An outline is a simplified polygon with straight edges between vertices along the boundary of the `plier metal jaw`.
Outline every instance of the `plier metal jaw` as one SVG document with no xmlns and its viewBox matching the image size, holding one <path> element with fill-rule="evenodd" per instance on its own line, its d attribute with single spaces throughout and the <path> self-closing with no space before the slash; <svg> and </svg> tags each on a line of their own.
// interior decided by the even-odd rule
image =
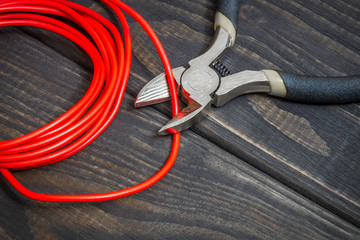
<svg viewBox="0 0 360 240">
<path fill-rule="evenodd" d="M 237 20 L 237 12 L 240 1 L 236 0 L 218 0 L 218 9 L 215 16 L 215 34 L 212 43 L 206 52 L 188 62 L 188 67 L 179 67 L 172 70 L 177 84 L 178 94 L 187 106 L 157 132 L 162 135 L 179 132 L 188 128 L 199 122 L 202 118 L 208 114 L 211 104 L 217 107 L 221 106 L 237 96 L 248 93 L 261 92 L 295 101 L 323 104 L 332 104 L 356 102 L 360 101 L 360 76 L 332 77 L 314 77 L 300 76 L 278 72 L 273 70 L 251 71 L 247 70 L 235 74 L 229 75 L 229 71 L 219 62 L 219 60 L 225 49 L 233 45 L 235 40 Z M 170 95 L 166 77 L 164 72 L 147 83 L 139 93 L 135 102 L 135 107 L 141 107 L 169 100 Z"/>
<path fill-rule="evenodd" d="M 218 107 L 224 104 L 239 95 L 251 92 L 270 92 L 270 87 L 264 73 L 252 71 L 245 71 L 230 76 L 228 71 L 218 60 L 224 50 L 232 45 L 232 41 L 230 33 L 220 25 L 216 30 L 213 41 L 208 50 L 203 54 L 189 61 L 187 68 L 181 67 L 173 69 L 174 76 L 178 87 L 178 93 L 181 98 L 188 105 L 162 128 L 160 129 L 159 134 L 167 134 L 181 131 L 190 127 L 201 120 L 208 112 L 212 104 Z M 167 81 L 165 74 L 161 74 L 146 84 L 139 94 L 135 102 L 136 107 L 146 106 L 152 104 L 162 102 L 170 99 Z"/>
</svg>

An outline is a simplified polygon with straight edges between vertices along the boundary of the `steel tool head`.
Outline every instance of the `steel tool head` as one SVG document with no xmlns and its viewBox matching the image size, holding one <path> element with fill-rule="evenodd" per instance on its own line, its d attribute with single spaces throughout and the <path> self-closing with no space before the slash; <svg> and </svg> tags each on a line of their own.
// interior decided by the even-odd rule
<svg viewBox="0 0 360 240">
<path fill-rule="evenodd" d="M 209 49 L 202 55 L 188 62 L 189 68 L 180 67 L 173 70 L 174 76 L 178 86 L 178 93 L 187 106 L 165 125 L 159 132 L 160 135 L 179 132 L 192 126 L 201 120 L 204 116 L 208 114 L 211 104 L 218 106 L 241 94 L 256 91 L 267 91 L 268 87 L 264 73 L 260 72 L 245 71 L 233 75 L 227 76 L 229 72 L 222 64 L 218 62 L 219 56 L 227 47 L 231 46 L 231 39 L 229 33 L 220 26 L 215 33 L 214 40 Z M 148 83 L 140 92 L 134 106 L 139 107 L 170 100 L 170 95 L 165 74 L 160 74 Z"/>
<path fill-rule="evenodd" d="M 225 49 L 231 45 L 230 36 L 228 32 L 219 26 L 215 34 L 214 40 L 210 47 L 205 53 L 189 62 L 189 68 L 180 67 L 173 70 L 174 76 L 178 86 L 178 91 L 181 96 L 181 99 L 189 105 L 184 109 L 159 131 L 159 134 L 166 134 L 181 131 L 190 127 L 201 120 L 207 113 L 212 102 L 212 97 L 211 97 L 219 86 L 221 73 L 218 72 L 219 65 L 214 63 Z M 169 91 L 165 74 L 160 74 L 148 83 L 140 92 L 135 102 L 136 107 L 146 106 L 152 104 L 162 102 L 170 99 Z"/>
</svg>

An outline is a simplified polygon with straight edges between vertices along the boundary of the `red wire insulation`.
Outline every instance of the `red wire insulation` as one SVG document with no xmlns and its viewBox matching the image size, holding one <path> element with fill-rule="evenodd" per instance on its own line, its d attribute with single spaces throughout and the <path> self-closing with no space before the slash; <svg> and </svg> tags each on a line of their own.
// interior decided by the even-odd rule
<svg viewBox="0 0 360 240">
<path fill-rule="evenodd" d="M 15 189 L 27 197 L 35 200 L 53 202 L 85 202 L 109 200 L 127 196 L 143 190 L 151 186 L 164 177 L 174 164 L 179 149 L 180 137 L 179 133 L 174 134 L 172 148 L 168 160 L 156 174 L 146 181 L 132 187 L 113 192 L 97 194 L 67 195 L 55 195 L 36 193 L 29 190 L 16 180 L 9 170 L 16 170 L 33 168 L 51 164 L 66 159 L 84 148 L 97 138 L 109 125 L 115 117 L 121 105 L 130 73 L 131 55 L 131 42 L 129 26 L 121 10 L 127 13 L 141 25 L 151 39 L 159 54 L 167 75 L 172 102 L 173 116 L 179 112 L 175 82 L 169 61 L 159 40 L 147 22 L 131 8 L 119 0 L 101 0 L 111 8 L 118 18 L 122 27 L 123 39 L 115 26 L 101 15 L 81 5 L 65 0 L 0 0 L 0 27 L 11 26 L 29 26 L 41 28 L 54 32 L 69 39 L 81 47 L 89 56 L 93 62 L 94 70 L 92 81 L 87 91 L 81 100 L 65 113 L 53 121 L 33 132 L 12 140 L 0 141 L 0 172 Z M 85 30 L 91 38 L 94 44 L 79 31 L 60 21 L 44 15 L 45 14 L 58 16 L 69 19 Z"/>
</svg>

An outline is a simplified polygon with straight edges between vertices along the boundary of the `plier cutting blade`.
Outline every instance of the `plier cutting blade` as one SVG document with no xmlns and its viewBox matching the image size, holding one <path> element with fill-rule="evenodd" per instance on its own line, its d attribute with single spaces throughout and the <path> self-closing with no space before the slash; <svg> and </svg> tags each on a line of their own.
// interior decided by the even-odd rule
<svg viewBox="0 0 360 240">
<path fill-rule="evenodd" d="M 195 58 L 188 62 L 188 67 L 180 67 L 173 69 L 174 76 L 178 87 L 178 93 L 187 106 L 172 119 L 163 127 L 159 130 L 159 134 L 163 135 L 178 132 L 188 128 L 199 122 L 210 111 L 210 105 L 221 106 L 237 96 L 248 93 L 263 92 L 279 97 L 295 101 L 322 104 L 335 104 L 356 102 L 360 101 L 360 76 L 330 77 L 318 77 L 300 76 L 279 72 L 272 70 L 251 71 L 247 70 L 229 76 L 229 72 L 219 60 L 221 55 L 227 47 L 231 47 L 234 43 L 236 35 L 236 30 L 240 0 L 219 0 L 214 24 L 215 32 L 213 42 L 205 53 Z M 169 100 L 170 96 L 165 73 L 159 75 L 146 84 L 139 93 L 135 103 L 135 107 L 140 107 Z"/>
</svg>

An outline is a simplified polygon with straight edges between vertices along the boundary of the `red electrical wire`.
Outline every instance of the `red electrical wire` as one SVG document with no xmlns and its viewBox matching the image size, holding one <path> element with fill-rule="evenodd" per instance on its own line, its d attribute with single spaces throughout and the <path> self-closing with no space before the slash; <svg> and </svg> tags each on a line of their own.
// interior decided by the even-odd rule
<svg viewBox="0 0 360 240">
<path fill-rule="evenodd" d="M 172 150 L 166 163 L 156 174 L 144 182 L 129 188 L 108 193 L 73 195 L 55 195 L 36 193 L 29 190 L 16 180 L 9 170 L 16 170 L 33 168 L 55 163 L 71 156 L 84 148 L 97 138 L 109 125 L 117 114 L 122 101 L 129 76 L 131 60 L 131 43 L 129 26 L 121 10 L 127 13 L 132 17 L 143 27 L 155 46 L 163 63 L 168 80 L 172 101 L 173 117 L 178 113 L 178 104 L 176 88 L 171 67 L 165 52 L 159 40 L 147 22 L 135 11 L 119 0 L 101 0 L 111 8 L 120 21 L 124 38 L 113 24 L 99 14 L 81 5 L 65 0 L 0 0 L 0 27 L 11 26 L 29 26 L 41 28 L 52 31 L 69 39 L 81 47 L 90 57 L 94 66 L 94 71 L 92 80 L 88 90 L 81 100 L 65 113 L 53 121 L 33 132 L 12 140 L 0 141 L 0 172 L 15 189 L 25 196 L 35 200 L 53 202 L 85 202 L 110 200 L 130 195 L 146 189 L 164 177 L 174 163 L 179 149 L 180 133 L 173 134 Z M 77 30 L 62 22 L 47 15 L 58 16 L 69 19 L 85 30 L 91 38 L 92 42 Z"/>
</svg>

